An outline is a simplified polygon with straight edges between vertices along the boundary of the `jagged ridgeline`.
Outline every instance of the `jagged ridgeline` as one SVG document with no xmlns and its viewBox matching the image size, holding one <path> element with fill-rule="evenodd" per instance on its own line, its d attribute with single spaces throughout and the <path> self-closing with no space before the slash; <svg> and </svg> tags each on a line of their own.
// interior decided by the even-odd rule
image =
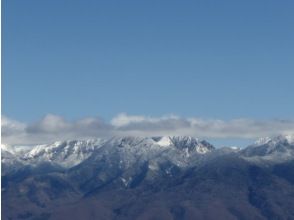
<svg viewBox="0 0 294 220">
<path fill-rule="evenodd" d="M 29 147 L 2 146 L 2 219 L 294 219 L 294 142 L 293 136 L 280 136 L 273 138 L 263 138 L 244 149 L 226 147 L 217 149 L 207 141 L 185 136 L 166 137 L 116 137 L 108 139 L 82 140 L 73 140 Z"/>
</svg>

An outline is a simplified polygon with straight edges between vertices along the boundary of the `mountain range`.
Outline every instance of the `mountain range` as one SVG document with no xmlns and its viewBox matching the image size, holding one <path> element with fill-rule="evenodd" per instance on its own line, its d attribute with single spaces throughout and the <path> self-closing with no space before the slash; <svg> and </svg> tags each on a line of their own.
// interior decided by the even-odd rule
<svg viewBox="0 0 294 220">
<path fill-rule="evenodd" d="M 2 181 L 2 219 L 12 220 L 17 219 L 31 220 L 46 219 L 183 219 L 294 219 L 294 135 L 286 135 L 269 138 L 262 138 L 246 148 L 228 147 L 216 148 L 207 141 L 187 136 L 139 137 L 115 137 L 108 139 L 74 140 L 57 142 L 50 144 L 31 146 L 14 146 L 2 145 L 1 149 Z"/>
</svg>

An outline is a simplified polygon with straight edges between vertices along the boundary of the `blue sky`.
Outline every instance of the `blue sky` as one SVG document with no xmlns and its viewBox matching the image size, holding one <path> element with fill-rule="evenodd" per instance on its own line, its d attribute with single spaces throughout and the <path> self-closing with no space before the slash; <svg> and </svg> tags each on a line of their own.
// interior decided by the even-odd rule
<svg viewBox="0 0 294 220">
<path fill-rule="evenodd" d="M 230 120 L 238 118 L 247 118 L 259 120 L 286 119 L 293 119 L 294 105 L 293 98 L 294 68 L 294 2 L 290 0 L 279 1 L 271 0 L 177 1 L 137 1 L 52 0 L 48 1 L 28 0 L 3 0 L 2 19 L 2 115 L 30 124 L 50 113 L 61 116 L 68 120 L 76 120 L 86 117 L 100 117 L 107 121 L 121 113 L 158 117 L 168 114 L 174 114 L 183 118 L 194 117 L 212 119 Z"/>
</svg>

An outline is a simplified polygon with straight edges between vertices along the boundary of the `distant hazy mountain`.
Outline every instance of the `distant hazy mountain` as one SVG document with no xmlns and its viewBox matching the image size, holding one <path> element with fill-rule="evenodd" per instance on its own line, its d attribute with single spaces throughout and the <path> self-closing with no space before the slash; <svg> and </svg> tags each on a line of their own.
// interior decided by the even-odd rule
<svg viewBox="0 0 294 220">
<path fill-rule="evenodd" d="M 150 138 L 134 137 L 116 137 L 109 139 L 98 139 L 94 140 L 57 142 L 52 144 L 18 148 L 13 146 L 2 146 L 2 219 L 135 219 L 266 219 L 294 219 L 294 136 L 281 136 L 273 138 L 264 138 L 244 149 L 226 147 L 217 149 L 206 141 L 184 136 L 185 137 L 154 137 Z"/>
</svg>

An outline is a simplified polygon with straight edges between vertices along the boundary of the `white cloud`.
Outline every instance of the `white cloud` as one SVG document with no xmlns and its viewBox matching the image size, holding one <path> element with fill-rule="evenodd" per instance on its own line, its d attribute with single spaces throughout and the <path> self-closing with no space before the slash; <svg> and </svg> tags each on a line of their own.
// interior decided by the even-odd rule
<svg viewBox="0 0 294 220">
<path fill-rule="evenodd" d="M 27 124 L 2 116 L 2 142 L 9 144 L 37 144 L 51 142 L 58 140 L 73 139 L 80 139 L 100 137 L 119 136 L 151 136 L 174 135 L 188 135 L 206 139 L 219 138 L 238 138 L 251 139 L 266 136 L 270 136 L 282 134 L 294 134 L 294 120 L 267 120 L 263 121 L 248 119 L 236 119 L 227 121 L 211 119 L 191 118 L 183 118 L 173 115 L 168 115 L 161 117 L 150 117 L 139 115 L 129 115 L 122 113 L 113 118 L 108 124 L 99 118 L 90 117 L 74 121 L 67 121 L 62 117 L 55 115 L 49 114 L 35 123 Z"/>
<path fill-rule="evenodd" d="M 169 115 L 157 118 L 155 117 L 151 117 L 136 115 L 137 116 L 131 115 L 127 115 L 126 113 L 122 113 L 120 114 L 119 114 L 111 120 L 111 124 L 116 127 L 122 127 L 127 126 L 131 124 L 148 123 L 157 123 L 163 120 L 167 120 L 178 119 L 180 118 L 174 115 Z"/>
<path fill-rule="evenodd" d="M 142 122 L 146 120 L 153 120 L 148 118 L 147 118 L 143 116 L 129 116 L 124 113 L 122 113 L 118 115 L 111 120 L 111 124 L 116 127 L 122 127 L 131 123 L 138 123 Z"/>
<path fill-rule="evenodd" d="M 59 116 L 51 114 L 48 114 L 42 119 L 36 123 L 32 124 L 33 125 L 28 125 L 28 131 L 34 133 L 32 132 L 43 133 L 57 133 L 67 130 L 71 127 L 70 123 L 66 122 L 65 119 Z"/>
<path fill-rule="evenodd" d="M 75 139 L 81 139 L 99 137 L 104 137 L 112 135 L 111 126 L 104 123 L 101 119 L 97 118 L 86 118 L 72 122 L 68 121 L 61 117 L 53 114 L 48 114 L 43 118 L 35 123 L 29 124 L 21 123 L 3 116 L 2 117 L 1 128 L 2 126 L 2 142 L 6 144 L 20 144 L 22 145 L 39 144 L 51 142 L 58 140 Z"/>
<path fill-rule="evenodd" d="M 1 121 L 2 135 L 7 136 L 15 134 L 21 132 L 23 132 L 26 126 L 25 124 L 8 118 L 4 116 L 2 116 L 1 119 Z"/>
</svg>

